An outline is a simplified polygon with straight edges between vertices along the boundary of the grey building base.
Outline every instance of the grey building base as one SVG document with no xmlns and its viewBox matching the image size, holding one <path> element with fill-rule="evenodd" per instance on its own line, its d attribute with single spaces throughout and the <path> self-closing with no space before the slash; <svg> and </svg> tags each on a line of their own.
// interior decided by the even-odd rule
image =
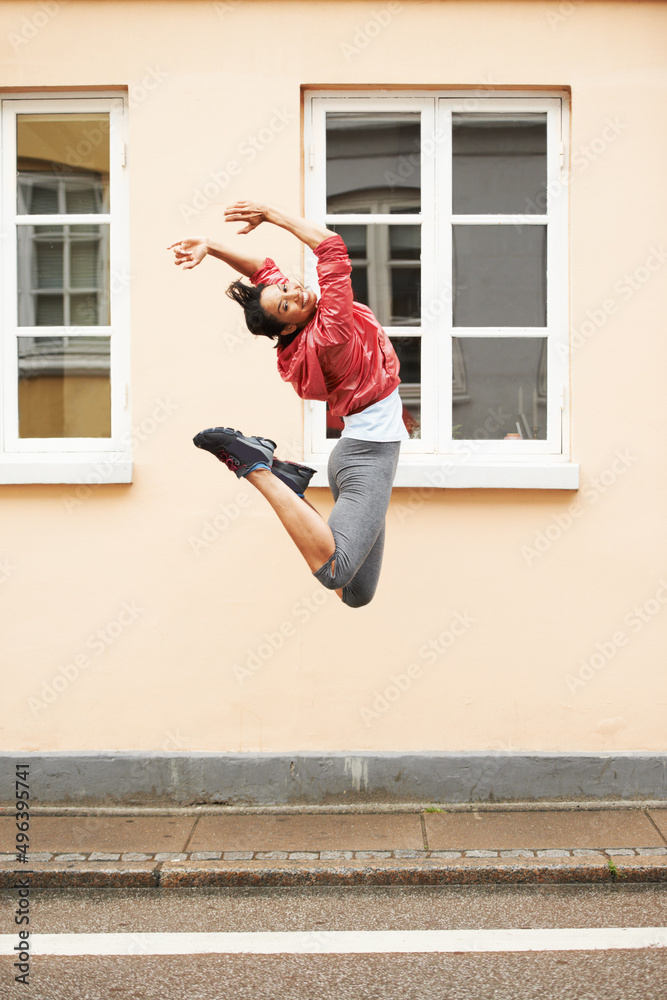
<svg viewBox="0 0 667 1000">
<path fill-rule="evenodd" d="M 302 753 L 297 754 L 103 751 L 93 752 L 0 753 L 0 802 L 13 801 L 15 764 L 29 763 L 30 796 L 34 804 L 174 806 L 213 804 L 232 806 L 335 805 L 410 803 L 529 802 L 592 800 L 667 800 L 667 754 L 629 752 L 602 754 L 532 752 Z"/>
</svg>

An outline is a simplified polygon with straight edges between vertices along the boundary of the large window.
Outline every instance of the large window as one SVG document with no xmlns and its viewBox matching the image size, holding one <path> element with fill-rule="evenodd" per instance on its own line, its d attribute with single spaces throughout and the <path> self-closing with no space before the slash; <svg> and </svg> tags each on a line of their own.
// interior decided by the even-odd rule
<svg viewBox="0 0 667 1000">
<path fill-rule="evenodd" d="M 85 482 L 91 474 L 114 482 L 130 479 L 128 413 L 127 204 L 123 166 L 123 102 L 119 99 L 3 99 L 0 156 L 2 163 L 2 350 L 0 482 Z"/>
<path fill-rule="evenodd" d="M 577 467 L 568 464 L 566 185 L 560 179 L 567 105 L 561 97 L 375 96 L 311 95 L 306 104 L 306 213 L 340 233 L 347 244 L 353 266 L 352 283 L 356 298 L 371 307 L 390 336 L 401 361 L 403 413 L 411 439 L 403 445 L 398 485 L 576 486 Z M 320 404 L 307 404 L 306 451 L 310 461 L 323 463 L 342 427 Z M 317 280 L 311 260 L 307 280 Z"/>
</svg>

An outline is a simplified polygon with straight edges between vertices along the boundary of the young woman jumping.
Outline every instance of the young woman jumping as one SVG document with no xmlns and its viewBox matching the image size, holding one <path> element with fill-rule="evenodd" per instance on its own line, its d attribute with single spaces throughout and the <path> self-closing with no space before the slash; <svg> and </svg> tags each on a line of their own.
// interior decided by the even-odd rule
<svg viewBox="0 0 667 1000">
<path fill-rule="evenodd" d="M 195 267 L 208 255 L 223 261 L 252 282 L 233 281 L 226 293 L 243 307 L 249 331 L 276 340 L 278 372 L 303 399 L 327 401 L 331 413 L 344 419 L 344 429 L 329 458 L 328 476 L 335 503 L 327 524 L 302 496 L 315 470 L 274 458 L 275 442 L 267 438 L 246 436 L 231 428 L 211 428 L 195 436 L 194 444 L 209 451 L 248 481 L 267 499 L 317 579 L 352 608 L 367 605 L 376 593 L 383 555 L 386 515 L 397 466 L 401 441 L 407 438 L 399 395 L 399 362 L 390 341 L 369 308 L 353 300 L 350 261 L 343 239 L 325 227 L 257 203 L 240 201 L 225 210 L 225 220 L 245 224 L 238 234 L 248 233 L 265 221 L 291 232 L 316 254 L 320 298 L 300 284 L 285 277 L 270 258 L 257 259 L 203 238 L 187 238 L 172 244 L 176 263 L 186 270 Z"/>
</svg>

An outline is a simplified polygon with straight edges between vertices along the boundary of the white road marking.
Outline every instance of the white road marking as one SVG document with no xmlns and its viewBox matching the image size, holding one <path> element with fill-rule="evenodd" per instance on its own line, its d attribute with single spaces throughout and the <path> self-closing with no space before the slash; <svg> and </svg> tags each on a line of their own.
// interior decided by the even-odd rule
<svg viewBox="0 0 667 1000">
<path fill-rule="evenodd" d="M 32 955 L 128 955 L 245 954 L 336 954 L 563 951 L 667 948 L 667 927 L 613 927 L 605 928 L 487 929 L 304 932 L 265 932 L 70 934 L 30 934 L 29 950 Z M 0 955 L 17 955 L 18 935 L 0 935 Z"/>
</svg>

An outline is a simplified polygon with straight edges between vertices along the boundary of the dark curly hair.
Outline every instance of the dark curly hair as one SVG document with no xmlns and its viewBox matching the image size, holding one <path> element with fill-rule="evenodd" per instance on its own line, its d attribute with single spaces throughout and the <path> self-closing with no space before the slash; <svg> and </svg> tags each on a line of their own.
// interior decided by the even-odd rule
<svg viewBox="0 0 667 1000">
<path fill-rule="evenodd" d="M 260 303 L 260 296 L 267 284 L 248 285 L 237 279 L 226 289 L 226 294 L 243 308 L 247 327 L 255 336 L 265 336 L 276 341 L 275 348 L 292 339 L 292 335 L 283 335 L 285 325 L 267 312 Z"/>
</svg>

